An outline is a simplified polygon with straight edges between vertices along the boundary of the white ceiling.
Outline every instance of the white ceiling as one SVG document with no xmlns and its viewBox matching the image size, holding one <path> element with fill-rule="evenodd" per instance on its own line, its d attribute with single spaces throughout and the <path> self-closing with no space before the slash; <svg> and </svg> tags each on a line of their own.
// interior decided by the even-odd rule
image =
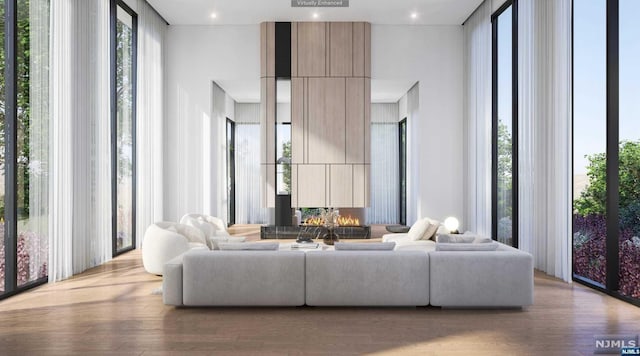
<svg viewBox="0 0 640 356">
<path fill-rule="evenodd" d="M 146 0 L 172 25 L 214 25 L 237 24 L 257 24 L 264 21 L 366 21 L 375 24 L 407 24 L 430 25 L 461 25 L 468 16 L 478 7 L 482 0 L 350 0 L 349 8 L 291 8 L 291 0 Z M 211 18 L 211 13 L 216 13 L 216 19 Z M 313 13 L 318 13 L 318 19 L 313 18 Z M 411 16 L 412 12 L 417 14 L 415 20 Z"/>
<path fill-rule="evenodd" d="M 415 83 L 415 81 L 399 80 L 381 80 L 371 79 L 371 98 L 373 103 L 390 103 L 397 102 Z M 258 103 L 260 100 L 260 80 L 215 80 L 216 83 L 230 96 L 238 103 Z M 278 85 L 278 102 L 290 102 L 290 87 L 283 85 Z"/>
</svg>

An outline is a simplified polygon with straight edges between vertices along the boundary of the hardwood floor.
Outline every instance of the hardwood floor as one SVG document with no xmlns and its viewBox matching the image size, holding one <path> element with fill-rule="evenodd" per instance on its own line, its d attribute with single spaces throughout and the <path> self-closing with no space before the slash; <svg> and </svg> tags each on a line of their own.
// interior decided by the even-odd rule
<svg viewBox="0 0 640 356">
<path fill-rule="evenodd" d="M 599 334 L 634 335 L 640 333 L 640 309 L 577 284 L 569 285 L 539 273 L 535 277 L 535 305 L 523 310 L 444 310 L 432 307 L 422 308 L 175 308 L 162 305 L 161 296 L 151 293 L 161 285 L 161 278 L 143 272 L 140 251 L 133 251 L 66 281 L 46 285 L 0 302 L 0 355 L 108 355 L 319 354 L 346 355 L 356 354 L 485 355 L 592 355 L 594 348 L 593 336 Z"/>
</svg>

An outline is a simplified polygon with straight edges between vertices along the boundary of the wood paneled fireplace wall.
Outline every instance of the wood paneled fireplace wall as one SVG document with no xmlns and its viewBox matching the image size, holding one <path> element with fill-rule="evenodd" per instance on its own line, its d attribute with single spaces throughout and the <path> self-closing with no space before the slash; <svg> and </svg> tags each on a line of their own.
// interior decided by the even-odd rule
<svg viewBox="0 0 640 356">
<path fill-rule="evenodd" d="M 261 24 L 261 72 L 262 186 L 263 202 L 269 207 L 275 207 L 276 164 L 275 149 L 276 81 L 288 74 L 291 81 L 291 206 L 296 207 L 368 207 L 370 198 L 370 71 L 370 24 L 363 22 L 304 22 L 282 23 L 266 22 Z M 278 65 L 283 55 L 282 42 L 290 39 L 290 73 Z M 289 65 L 286 57 L 284 64 Z"/>
</svg>

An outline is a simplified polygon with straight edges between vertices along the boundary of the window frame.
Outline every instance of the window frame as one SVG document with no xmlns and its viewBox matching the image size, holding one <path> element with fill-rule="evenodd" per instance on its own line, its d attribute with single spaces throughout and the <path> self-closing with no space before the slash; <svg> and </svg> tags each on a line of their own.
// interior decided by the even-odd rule
<svg viewBox="0 0 640 356">
<path fill-rule="evenodd" d="M 112 256 L 115 257 L 119 255 L 136 249 L 136 209 L 137 179 L 137 140 L 136 136 L 137 126 L 137 95 L 138 23 L 138 15 L 122 0 L 110 0 L 110 84 L 111 88 L 110 95 L 111 121 L 111 146 L 112 152 L 111 157 L 112 185 L 111 189 L 112 213 Z M 132 17 L 132 130 L 132 218 L 131 222 L 132 226 L 132 242 L 131 246 L 120 249 L 117 248 L 117 205 L 118 201 L 117 197 L 118 193 L 117 184 L 117 110 L 118 109 L 116 88 L 117 86 L 116 70 L 117 66 L 117 12 L 118 6 Z"/>
<path fill-rule="evenodd" d="M 399 154 L 399 170 L 398 168 L 399 176 L 399 225 L 406 225 L 407 221 L 407 206 L 406 202 L 407 182 L 407 141 L 406 143 L 407 135 L 407 116 L 398 122 Z"/>
<path fill-rule="evenodd" d="M 236 171 L 235 162 L 236 122 L 227 117 L 226 120 L 226 143 L 230 144 L 227 148 L 227 180 L 228 198 L 227 225 L 230 226 L 235 224 L 235 218 L 236 214 L 235 210 L 236 206 Z"/>
<path fill-rule="evenodd" d="M 18 167 L 17 163 L 18 105 L 18 60 L 17 56 L 18 44 L 18 0 L 5 0 L 4 9 L 5 71 L 4 75 L 5 83 L 5 180 L 5 211 L 4 215 L 5 225 L 3 238 L 5 255 L 4 263 L 5 273 L 4 290 L 0 292 L 0 300 L 13 296 L 27 290 L 44 284 L 48 282 L 48 270 L 45 276 L 18 286 L 18 226 L 18 207 L 17 200 L 18 184 L 17 179 Z"/>
<path fill-rule="evenodd" d="M 619 247 L 620 234 L 619 223 L 619 129 L 620 117 L 619 108 L 620 104 L 619 95 L 619 0 L 606 0 L 606 7 L 606 106 L 606 184 L 606 228 L 607 234 L 605 243 L 606 251 L 606 264 L 605 285 L 576 274 L 574 268 L 575 262 L 573 258 L 574 252 L 574 227 L 572 222 L 571 250 L 572 256 L 572 277 L 573 281 L 634 305 L 640 306 L 640 300 L 623 294 L 618 291 L 620 282 L 619 273 L 620 268 Z M 575 59 L 573 55 L 574 37 L 574 14 L 575 2 L 571 3 L 571 44 L 572 48 L 571 67 L 572 88 L 573 88 Z M 574 98 L 572 94 L 571 103 L 572 114 L 571 118 L 572 146 L 573 152 L 574 138 Z M 574 170 L 574 158 L 572 153 L 572 178 Z M 572 192 L 572 202 L 575 197 Z"/>
<path fill-rule="evenodd" d="M 492 35 L 492 194 L 492 239 L 497 240 L 498 224 L 498 125 L 498 21 L 498 17 L 504 13 L 509 7 L 512 7 L 512 104 L 512 215 L 512 247 L 518 248 L 519 242 L 518 228 L 519 224 L 518 193 L 519 189 L 518 168 L 518 0 L 508 0 L 491 15 Z"/>
</svg>

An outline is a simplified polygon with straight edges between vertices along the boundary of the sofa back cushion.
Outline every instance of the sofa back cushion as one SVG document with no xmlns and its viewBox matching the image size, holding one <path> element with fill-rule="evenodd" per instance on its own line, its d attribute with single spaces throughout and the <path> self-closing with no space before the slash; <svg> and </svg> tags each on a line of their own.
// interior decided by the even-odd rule
<svg viewBox="0 0 640 356">
<path fill-rule="evenodd" d="M 440 242 L 436 243 L 436 251 L 494 251 L 498 249 L 499 244 L 493 241 L 486 243 L 442 243 Z"/>
<path fill-rule="evenodd" d="M 239 242 L 241 243 L 229 242 L 219 242 L 217 244 L 220 250 L 245 251 L 274 251 L 279 249 L 279 243 L 245 243 Z"/>
<path fill-rule="evenodd" d="M 305 252 L 301 251 L 191 251 L 183 256 L 183 304 L 189 306 L 299 306 L 304 304 L 305 290 Z"/>
<path fill-rule="evenodd" d="M 489 238 L 485 237 L 471 234 L 442 234 L 437 236 L 437 243 L 489 243 L 493 241 Z"/>
<path fill-rule="evenodd" d="M 396 242 L 391 242 L 369 243 L 354 243 L 338 242 L 334 244 L 334 246 L 336 251 L 341 250 L 366 250 L 387 251 L 393 251 L 396 245 Z"/>
</svg>

